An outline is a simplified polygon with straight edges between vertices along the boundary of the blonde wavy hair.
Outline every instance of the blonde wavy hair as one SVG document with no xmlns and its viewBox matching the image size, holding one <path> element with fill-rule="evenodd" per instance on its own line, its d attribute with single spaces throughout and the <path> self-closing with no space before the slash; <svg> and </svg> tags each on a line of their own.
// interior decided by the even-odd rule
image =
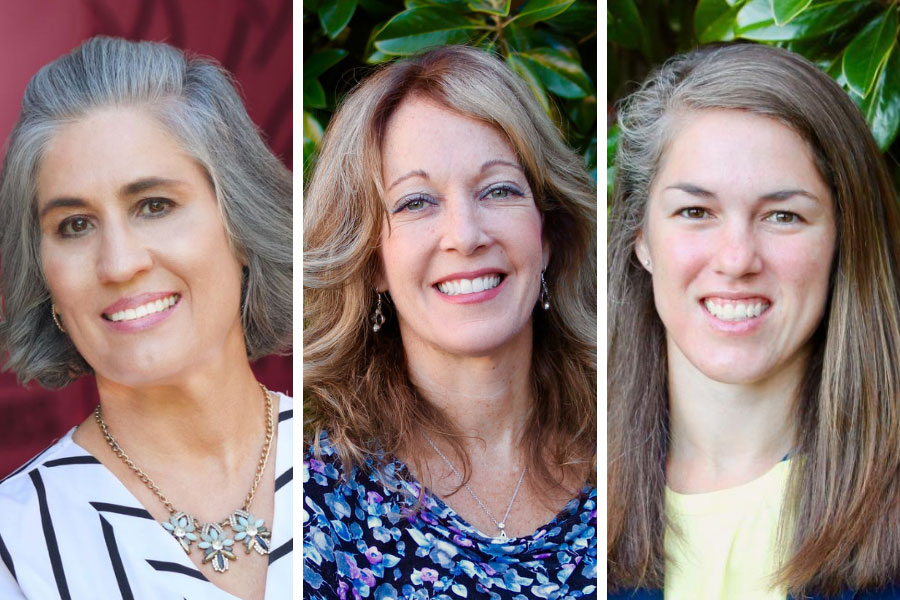
<svg viewBox="0 0 900 600">
<path fill-rule="evenodd" d="M 519 156 L 544 222 L 544 234 L 552 250 L 546 273 L 554 297 L 551 311 L 534 311 L 534 353 L 532 361 L 533 408 L 525 434 L 531 482 L 550 488 L 565 480 L 588 481 L 594 472 L 596 443 L 596 193 L 582 160 L 567 146 L 526 85 L 496 57 L 471 47 L 449 46 L 382 67 L 350 92 L 329 126 L 316 168 L 304 196 L 304 427 L 306 444 L 316 446 L 326 430 L 348 473 L 351 466 L 365 468 L 367 458 L 381 464 L 422 431 L 445 438 L 463 458 L 466 476 L 470 468 L 453 426 L 444 415 L 421 397 L 408 377 L 400 332 L 389 301 L 384 311 L 388 321 L 376 335 L 369 323 L 376 297 L 377 248 L 386 214 L 382 199 L 381 145 L 390 116 L 412 94 L 426 97 L 462 115 L 485 122 L 504 133 Z"/>
</svg>

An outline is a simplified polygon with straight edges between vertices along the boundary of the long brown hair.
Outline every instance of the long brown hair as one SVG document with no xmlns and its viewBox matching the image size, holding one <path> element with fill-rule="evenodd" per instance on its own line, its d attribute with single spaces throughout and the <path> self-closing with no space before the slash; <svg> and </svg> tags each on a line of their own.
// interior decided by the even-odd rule
<svg viewBox="0 0 900 600">
<path fill-rule="evenodd" d="M 680 114 L 710 108 L 742 110 L 776 119 L 793 129 L 809 144 L 822 177 L 831 187 L 838 233 L 827 312 L 812 340 L 813 348 L 797 402 L 796 460 L 787 489 L 780 529 L 787 557 L 777 578 L 794 596 L 879 586 L 900 576 L 900 282 L 900 209 L 891 179 L 862 115 L 840 86 L 804 58 L 774 47 L 742 44 L 701 49 L 672 59 L 655 72 L 621 107 L 616 189 L 610 213 L 608 327 L 608 568 L 610 589 L 663 586 L 665 515 L 665 458 L 668 439 L 667 367 L 664 328 L 654 308 L 650 277 L 634 256 L 635 237 L 642 225 L 651 185 Z"/>
<path fill-rule="evenodd" d="M 346 98 L 331 124 L 304 202 L 304 396 L 306 445 L 316 444 L 322 431 L 327 431 L 346 468 L 366 465 L 366 459 L 393 455 L 421 431 L 445 438 L 465 460 L 465 454 L 447 417 L 420 396 L 409 380 L 399 328 L 389 300 L 384 308 L 387 323 L 375 334 L 369 320 L 375 305 L 376 251 L 385 214 L 381 173 L 381 144 L 389 118 L 401 103 L 412 94 L 423 95 L 460 114 L 490 124 L 506 136 L 519 156 L 544 222 L 544 234 L 553 250 L 546 271 L 554 299 L 551 311 L 535 311 L 533 321 L 532 393 L 535 401 L 524 436 L 532 481 L 545 487 L 557 485 L 559 472 L 585 482 L 593 472 L 596 440 L 596 195 L 582 161 L 568 148 L 525 84 L 495 57 L 474 48 L 443 47 L 412 59 L 390 64 L 371 75 Z"/>
</svg>

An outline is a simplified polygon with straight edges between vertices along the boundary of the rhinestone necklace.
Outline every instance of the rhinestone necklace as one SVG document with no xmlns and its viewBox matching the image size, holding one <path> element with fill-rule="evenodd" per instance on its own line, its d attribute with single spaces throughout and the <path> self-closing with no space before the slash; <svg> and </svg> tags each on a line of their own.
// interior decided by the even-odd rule
<svg viewBox="0 0 900 600">
<path fill-rule="evenodd" d="M 464 479 L 460 472 L 456 469 L 446 456 L 442 453 L 428 435 L 423 432 L 423 435 L 435 451 L 443 460 L 455 475 L 458 477 L 465 488 L 475 500 L 480 507 L 487 515 L 500 531 L 499 536 L 493 539 L 497 543 L 506 543 L 509 539 L 505 531 L 506 521 L 522 484 L 527 468 L 523 468 L 522 473 L 502 520 L 498 521 L 487 507 L 475 493 Z"/>
<path fill-rule="evenodd" d="M 215 571 L 220 573 L 228 571 L 229 563 L 237 558 L 233 551 L 235 542 L 244 542 L 246 555 L 254 550 L 262 556 L 270 552 L 271 533 L 265 526 L 263 519 L 257 519 L 249 510 L 266 467 L 274 433 L 274 421 L 271 398 L 265 386 L 259 384 L 264 396 L 266 405 L 266 435 L 253 482 L 241 508 L 236 510 L 218 522 L 201 523 L 188 513 L 177 510 L 148 475 L 131 460 L 110 432 L 103 418 L 99 404 L 94 411 L 95 418 L 107 442 L 114 452 L 163 503 L 171 516 L 168 522 L 163 522 L 162 526 L 176 539 L 187 554 L 191 554 L 191 544 L 198 542 L 198 547 L 205 551 L 202 563 L 211 563 Z M 233 537 L 224 531 L 226 527 L 231 529 Z"/>
</svg>

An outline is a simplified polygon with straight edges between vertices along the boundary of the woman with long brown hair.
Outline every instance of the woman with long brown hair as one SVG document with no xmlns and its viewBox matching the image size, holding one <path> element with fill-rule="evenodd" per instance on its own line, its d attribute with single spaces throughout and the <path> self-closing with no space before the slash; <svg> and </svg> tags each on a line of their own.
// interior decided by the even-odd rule
<svg viewBox="0 0 900 600">
<path fill-rule="evenodd" d="M 330 128 L 304 202 L 304 400 L 308 454 L 304 462 L 304 587 L 310 598 L 333 598 L 374 593 L 374 598 L 425 597 L 446 593 L 464 597 L 573 597 L 596 594 L 596 489 L 594 476 L 596 405 L 595 195 L 583 163 L 566 146 L 526 85 L 495 57 L 473 48 L 447 47 L 386 66 L 364 81 L 343 103 Z"/>
<path fill-rule="evenodd" d="M 900 213 L 891 179 L 860 112 L 838 85 L 805 59 L 783 50 L 755 44 L 705 48 L 671 59 L 623 105 L 616 189 L 610 216 L 609 270 L 608 557 L 609 590 L 624 597 L 711 598 L 775 598 L 846 594 L 857 598 L 894 597 L 892 585 L 900 576 L 900 291 Z"/>
</svg>

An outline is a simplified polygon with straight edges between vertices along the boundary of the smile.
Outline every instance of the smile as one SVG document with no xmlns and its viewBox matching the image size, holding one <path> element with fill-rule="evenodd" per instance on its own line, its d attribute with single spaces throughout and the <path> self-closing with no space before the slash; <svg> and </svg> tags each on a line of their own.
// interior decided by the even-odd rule
<svg viewBox="0 0 900 600">
<path fill-rule="evenodd" d="M 170 296 L 143 304 L 133 309 L 128 309 L 109 314 L 103 314 L 103 318 L 109 321 L 116 322 L 131 321 L 168 310 L 177 303 L 180 297 L 177 293 Z"/>
<path fill-rule="evenodd" d="M 710 314 L 719 319 L 732 322 L 748 320 L 758 317 L 768 309 L 771 305 L 769 301 L 762 299 L 730 300 L 722 299 L 713 299 L 707 298 L 703 302 L 706 309 Z"/>
<path fill-rule="evenodd" d="M 494 274 L 470 279 L 461 279 L 445 281 L 436 284 L 437 289 L 442 293 L 451 296 L 476 293 L 492 289 L 500 285 L 503 278 L 502 274 Z"/>
</svg>

